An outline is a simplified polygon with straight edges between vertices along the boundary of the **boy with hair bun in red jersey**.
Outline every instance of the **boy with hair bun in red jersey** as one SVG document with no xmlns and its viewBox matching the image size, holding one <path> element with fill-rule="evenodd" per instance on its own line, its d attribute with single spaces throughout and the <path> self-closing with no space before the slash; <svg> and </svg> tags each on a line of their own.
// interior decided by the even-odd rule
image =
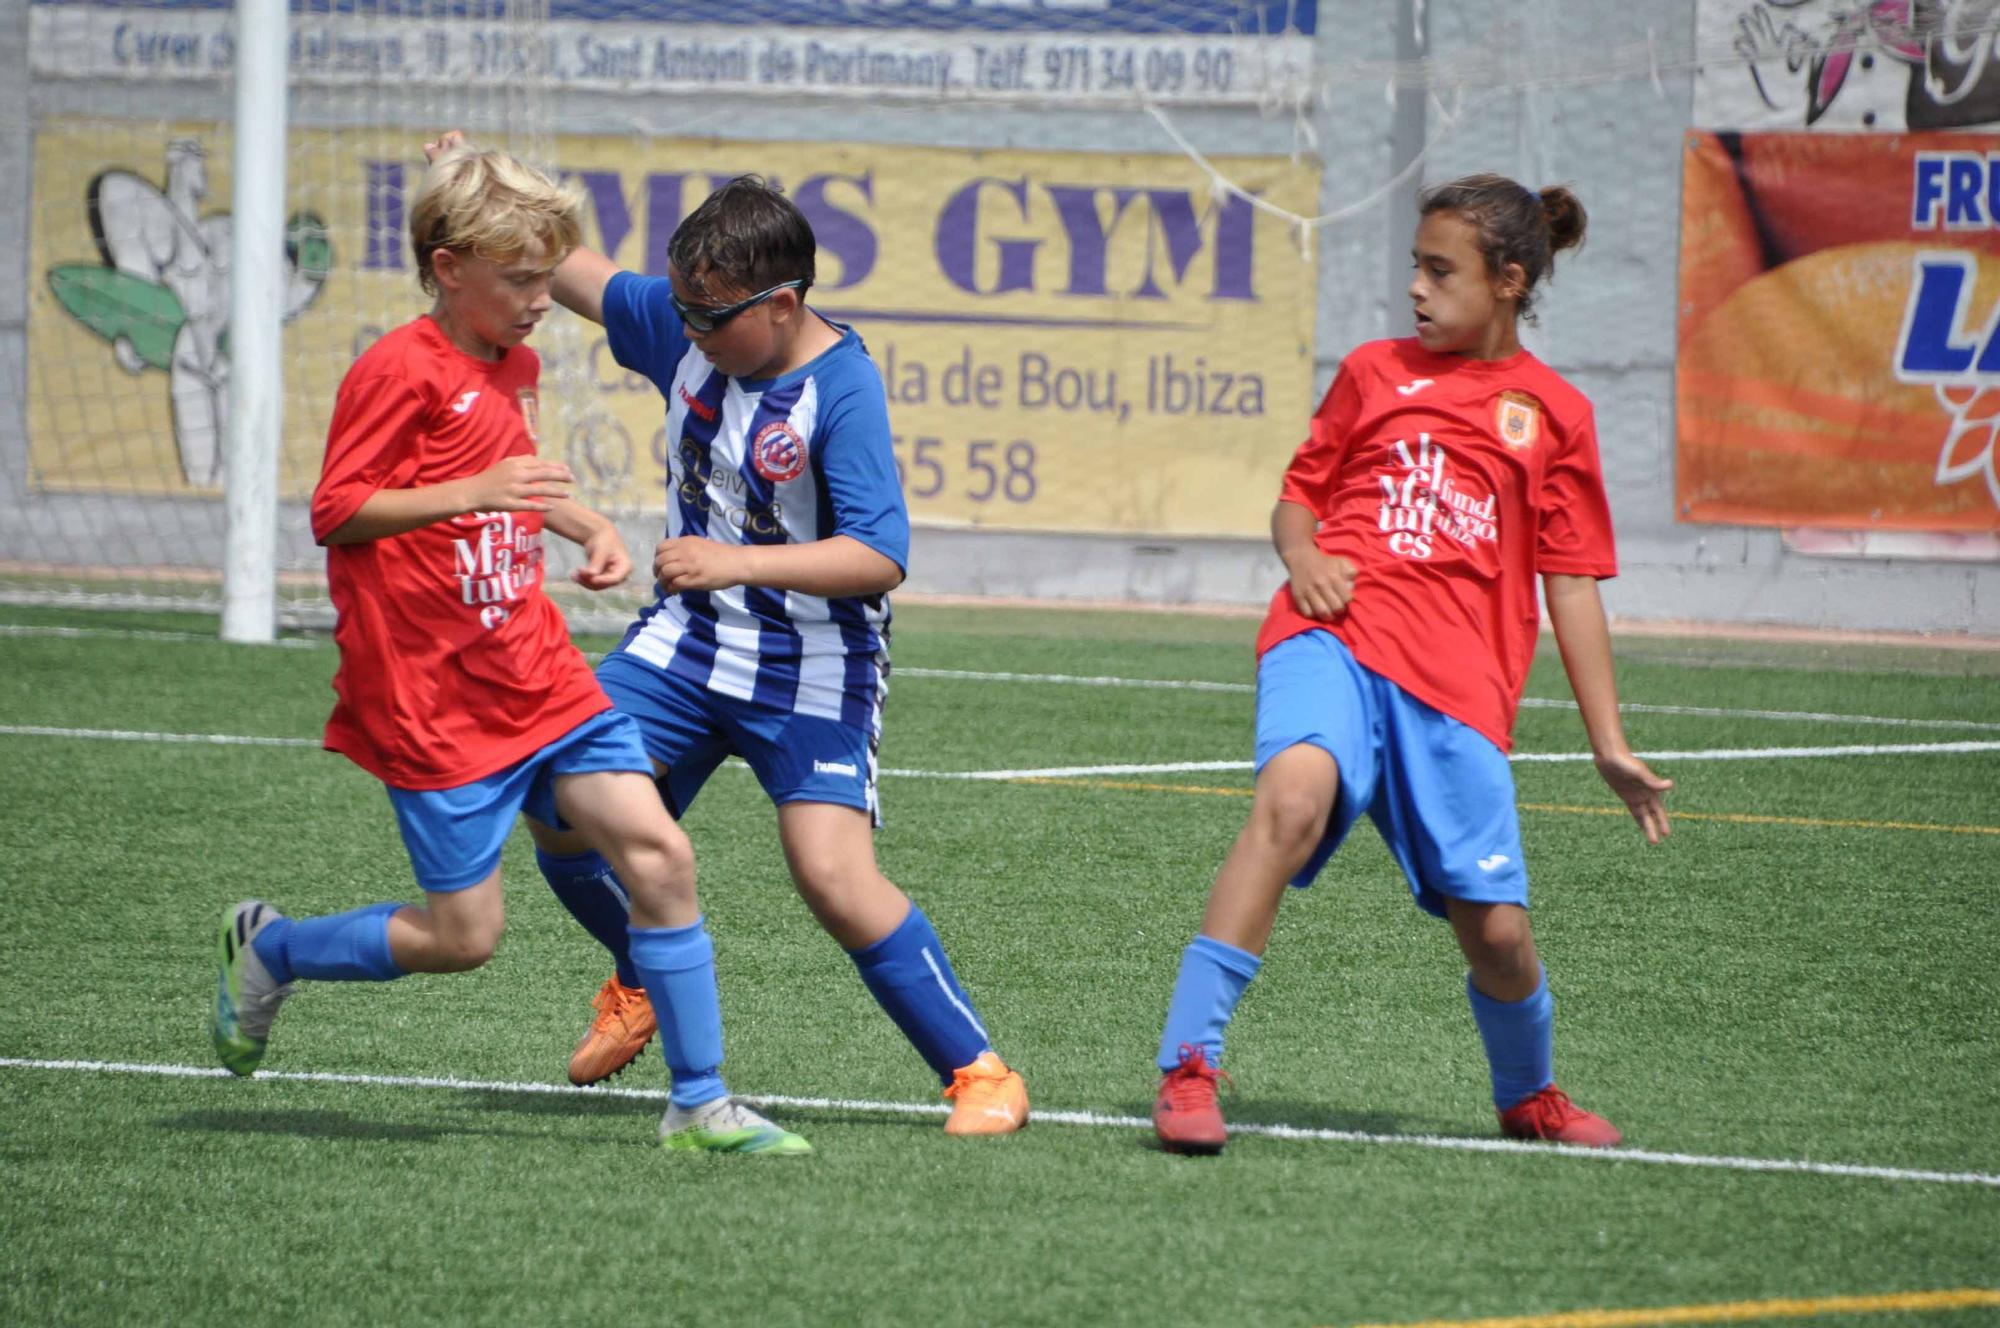
<svg viewBox="0 0 2000 1328">
<path fill-rule="evenodd" d="M 292 919 L 254 899 L 230 907 L 223 920 L 211 1031 L 220 1060 L 237 1075 L 250 1075 L 263 1058 L 273 1018 L 297 979 L 371 981 L 476 968 L 492 956 L 503 927 L 500 854 L 516 817 L 578 833 L 616 866 L 630 893 L 630 955 L 659 1018 L 673 1092 L 658 1133 L 667 1148 L 780 1156 L 811 1152 L 809 1145 L 728 1096 L 721 1076 L 722 1036 L 712 945 L 696 900 L 693 851 L 659 799 L 638 725 L 613 707 L 544 590 L 544 529 L 581 545 L 586 559 L 574 579 L 594 591 L 622 583 L 632 563 L 613 524 L 570 499 L 570 469 L 536 455 L 538 357 L 522 343 L 551 305 L 551 272 L 579 243 L 580 196 L 506 154 L 461 146 L 435 159 L 411 205 L 410 227 L 421 287 L 436 298 L 431 312 L 385 335 L 356 360 L 340 386 L 311 514 L 315 536 L 325 547 L 341 658 L 325 744 L 383 780 L 426 902 L 381 903 L 333 916 Z"/>
<path fill-rule="evenodd" d="M 1495 174 L 1460 178 L 1424 194 L 1413 252 L 1415 337 L 1363 344 L 1343 361 L 1284 477 L 1271 532 L 1290 579 L 1275 595 L 1259 637 L 1255 792 L 1250 816 L 1213 883 L 1199 933 L 1184 952 L 1159 1049 L 1155 1131 L 1168 1151 L 1214 1154 L 1227 1140 L 1215 1093 L 1225 1027 L 1261 960 L 1287 885 L 1308 886 L 1363 812 L 1375 821 L 1423 910 L 1448 921 L 1468 964 L 1467 995 L 1487 1057 L 1501 1132 L 1512 1137 L 1608 1148 L 1622 1137 L 1608 1121 L 1575 1105 L 1553 1082 L 1552 1001 L 1533 939 L 1508 748 L 1538 632 L 1537 576 L 1598 769 L 1653 844 L 1669 833 L 1662 795 L 1673 786 L 1631 753 L 1619 715 L 1608 630 L 1596 582 L 1617 572 L 1590 402 L 1521 345 L 1516 331 L 1556 253 L 1582 243 L 1587 218 L 1575 195 L 1559 185 L 1536 192 Z"/>
</svg>

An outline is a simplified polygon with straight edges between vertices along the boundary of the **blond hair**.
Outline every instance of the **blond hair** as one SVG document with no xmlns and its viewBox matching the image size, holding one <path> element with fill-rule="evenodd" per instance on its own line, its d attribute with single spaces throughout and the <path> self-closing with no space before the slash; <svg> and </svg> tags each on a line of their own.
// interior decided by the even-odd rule
<svg viewBox="0 0 2000 1328">
<path fill-rule="evenodd" d="M 432 257 L 440 248 L 470 254 L 492 262 L 509 262 L 540 244 L 551 269 L 579 245 L 581 237 L 582 192 L 572 184 L 561 184 L 503 151 L 477 149 L 461 144 L 441 154 L 426 171 L 410 210 L 410 231 L 421 286 L 430 295 L 438 292 Z"/>
</svg>

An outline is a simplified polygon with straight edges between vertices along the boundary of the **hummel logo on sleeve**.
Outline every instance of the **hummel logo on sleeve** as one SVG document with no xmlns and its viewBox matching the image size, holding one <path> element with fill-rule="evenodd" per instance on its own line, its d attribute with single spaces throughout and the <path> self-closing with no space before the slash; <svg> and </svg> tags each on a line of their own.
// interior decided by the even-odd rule
<svg viewBox="0 0 2000 1328">
<path fill-rule="evenodd" d="M 460 399 L 451 405 L 451 409 L 456 413 L 463 414 L 467 413 L 481 392 L 474 390 L 464 393 Z"/>
<path fill-rule="evenodd" d="M 1491 872 L 1506 864 L 1511 860 L 1509 856 L 1504 854 L 1494 854 L 1477 860 L 1477 864 L 1483 872 Z"/>
<path fill-rule="evenodd" d="M 1395 390 L 1402 396 L 1410 396 L 1433 384 L 1435 380 L 1428 378 L 1418 378 L 1407 384 L 1397 385 Z"/>
</svg>

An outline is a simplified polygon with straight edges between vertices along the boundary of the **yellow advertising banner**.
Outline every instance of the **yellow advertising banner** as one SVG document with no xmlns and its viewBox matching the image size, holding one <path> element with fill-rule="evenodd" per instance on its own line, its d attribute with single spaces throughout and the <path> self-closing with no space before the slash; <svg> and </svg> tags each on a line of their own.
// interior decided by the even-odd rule
<svg viewBox="0 0 2000 1328">
<path fill-rule="evenodd" d="M 1249 535 L 1262 533 L 1279 476 L 1311 409 L 1314 270 L 1285 222 L 1241 197 L 1214 192 L 1203 170 L 1182 156 L 557 136 L 552 155 L 589 197 L 585 242 L 631 270 L 662 274 L 671 230 L 721 180 L 751 170 L 781 183 L 813 224 L 819 247 L 815 308 L 860 330 L 882 373 L 912 518 L 924 522 L 1060 531 Z M 32 477 L 45 490 L 184 494 L 216 491 L 227 398 L 229 148 L 192 126 L 137 127 L 54 121 L 36 134 L 29 354 L 64 368 L 29 373 Z M 284 497 L 302 500 L 315 481 L 333 394 L 348 364 L 376 336 L 428 307 L 409 264 L 405 211 L 422 172 L 406 130 L 294 131 L 287 231 L 287 423 L 280 469 Z M 653 384 L 618 368 L 596 326 L 558 314 L 533 342 L 544 358 L 542 449 L 577 468 L 587 501 L 619 512 L 665 509 L 664 406 Z M 1235 158 L 1215 165 L 1251 195 L 1297 214 L 1315 210 L 1319 170 L 1284 158 Z"/>
</svg>

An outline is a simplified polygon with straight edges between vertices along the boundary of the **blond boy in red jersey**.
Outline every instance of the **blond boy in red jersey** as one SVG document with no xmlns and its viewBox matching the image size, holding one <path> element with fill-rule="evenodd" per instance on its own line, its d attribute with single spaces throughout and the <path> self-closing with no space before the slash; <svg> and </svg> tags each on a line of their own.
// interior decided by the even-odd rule
<svg viewBox="0 0 2000 1328">
<path fill-rule="evenodd" d="M 291 919 L 259 900 L 235 904 L 224 917 L 212 1032 L 220 1059 L 236 1074 L 249 1075 L 263 1057 L 272 1020 L 297 979 L 368 981 L 475 968 L 490 958 L 503 928 L 500 853 L 517 816 L 578 832 L 617 866 L 631 893 L 631 953 L 660 1019 L 673 1093 L 659 1132 L 668 1148 L 775 1155 L 809 1153 L 809 1145 L 728 1096 L 720 1072 L 722 1037 L 711 944 L 696 899 L 692 848 L 659 800 L 637 725 L 613 709 L 543 588 L 545 529 L 583 546 L 579 583 L 600 590 L 624 581 L 631 561 L 612 523 L 570 500 L 569 468 L 536 455 L 538 357 L 522 343 L 551 306 L 550 273 L 578 244 L 579 197 L 505 154 L 460 147 L 433 162 L 411 206 L 411 233 L 421 285 L 436 300 L 429 313 L 385 335 L 355 362 L 340 387 L 311 519 L 327 557 L 341 659 L 325 744 L 383 780 L 425 899 L 421 905 L 381 903 L 334 916 Z"/>
</svg>

